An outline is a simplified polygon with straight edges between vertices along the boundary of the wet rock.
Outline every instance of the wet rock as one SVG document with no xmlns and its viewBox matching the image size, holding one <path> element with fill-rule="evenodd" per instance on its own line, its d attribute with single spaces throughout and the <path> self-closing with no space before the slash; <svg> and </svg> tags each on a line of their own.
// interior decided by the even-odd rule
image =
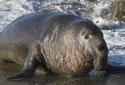
<svg viewBox="0 0 125 85">
<path fill-rule="evenodd" d="M 118 21 L 124 21 L 125 23 L 125 1 L 123 0 L 115 0 L 110 6 L 108 10 L 109 15 L 108 18 L 111 19 Z"/>
</svg>

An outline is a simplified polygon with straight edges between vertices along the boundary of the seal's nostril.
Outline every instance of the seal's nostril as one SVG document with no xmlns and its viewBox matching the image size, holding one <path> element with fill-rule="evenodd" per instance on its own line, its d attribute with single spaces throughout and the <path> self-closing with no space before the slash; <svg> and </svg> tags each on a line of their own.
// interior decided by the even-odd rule
<svg viewBox="0 0 125 85">
<path fill-rule="evenodd" d="M 98 48 L 98 50 L 100 50 L 102 51 L 106 49 L 106 46 L 102 44 L 102 46 L 101 44 Z"/>
</svg>

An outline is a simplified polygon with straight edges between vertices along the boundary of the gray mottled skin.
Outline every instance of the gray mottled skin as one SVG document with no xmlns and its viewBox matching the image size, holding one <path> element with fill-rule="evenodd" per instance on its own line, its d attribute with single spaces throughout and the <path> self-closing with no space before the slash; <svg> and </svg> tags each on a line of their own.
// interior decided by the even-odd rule
<svg viewBox="0 0 125 85">
<path fill-rule="evenodd" d="M 102 32 L 100 31 L 98 27 L 89 20 L 81 19 L 83 18 L 74 15 L 61 13 L 44 13 L 46 14 L 38 13 L 32 13 L 34 14 L 29 14 L 21 17 L 16 20 L 7 27 L 1 34 L 0 47 L 1 45 L 0 52 L 0 59 L 4 61 L 15 62 L 19 64 L 23 63 L 25 59 L 25 63 L 24 67 L 21 72 L 11 77 L 9 77 L 9 79 L 13 79 L 31 77 L 38 66 L 41 65 L 45 70 L 48 73 L 58 74 L 63 75 L 84 76 L 88 74 L 91 70 L 104 71 L 107 64 L 107 60 L 108 50 L 105 41 L 104 41 Z M 9 58 L 4 58 L 7 57 Z"/>
</svg>

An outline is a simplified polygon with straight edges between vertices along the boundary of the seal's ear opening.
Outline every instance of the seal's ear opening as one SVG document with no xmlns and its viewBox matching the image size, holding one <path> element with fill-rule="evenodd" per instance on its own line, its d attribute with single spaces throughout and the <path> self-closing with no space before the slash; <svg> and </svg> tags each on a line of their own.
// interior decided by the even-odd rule
<svg viewBox="0 0 125 85">
<path fill-rule="evenodd" d="M 84 36 L 85 34 L 85 32 L 83 31 L 79 33 L 81 34 L 79 35 Z"/>
</svg>

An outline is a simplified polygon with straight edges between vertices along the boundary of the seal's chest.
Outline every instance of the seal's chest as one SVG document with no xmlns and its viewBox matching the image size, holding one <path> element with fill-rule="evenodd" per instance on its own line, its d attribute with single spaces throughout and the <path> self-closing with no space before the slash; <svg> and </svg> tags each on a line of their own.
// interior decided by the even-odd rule
<svg viewBox="0 0 125 85">
<path fill-rule="evenodd" d="M 64 74 L 74 74 L 78 72 L 83 70 L 83 63 L 84 63 L 81 57 L 79 52 L 73 49 L 65 49 L 65 50 L 58 52 L 53 59 L 50 60 L 49 65 L 49 66 L 52 70 L 54 72 L 58 74 L 61 74 L 59 73 Z"/>
</svg>

